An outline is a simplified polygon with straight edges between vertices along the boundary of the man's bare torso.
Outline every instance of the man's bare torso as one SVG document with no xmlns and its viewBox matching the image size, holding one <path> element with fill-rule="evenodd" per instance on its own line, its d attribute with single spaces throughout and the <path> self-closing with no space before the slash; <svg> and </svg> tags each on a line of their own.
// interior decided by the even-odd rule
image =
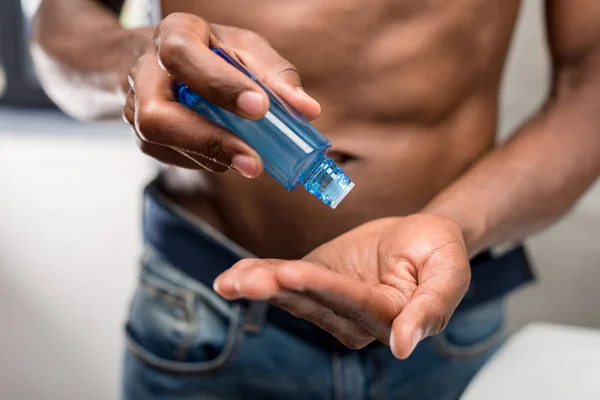
<svg viewBox="0 0 600 400">
<path fill-rule="evenodd" d="M 299 69 L 306 91 L 321 103 L 323 113 L 313 124 L 333 142 L 332 154 L 357 186 L 339 208 L 333 211 L 300 190 L 289 193 L 266 174 L 257 180 L 248 180 L 230 172 L 223 174 L 169 171 L 164 184 L 167 194 L 188 209 L 206 219 L 231 238 L 259 256 L 287 258 L 300 257 L 318 245 L 363 222 L 381 217 L 417 212 L 440 191 L 452 182 L 493 145 L 496 131 L 498 94 L 504 61 L 519 7 L 519 1 L 460 0 L 451 2 L 440 0 L 220 0 L 162 0 L 163 13 L 186 12 L 198 14 L 209 22 L 245 28 L 265 36 L 274 48 Z"/>
</svg>

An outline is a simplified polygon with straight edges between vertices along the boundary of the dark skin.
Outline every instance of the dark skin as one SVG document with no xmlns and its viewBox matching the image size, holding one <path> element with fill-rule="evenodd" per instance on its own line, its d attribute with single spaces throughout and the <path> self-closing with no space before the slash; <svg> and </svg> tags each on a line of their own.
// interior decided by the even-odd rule
<svg viewBox="0 0 600 400">
<path fill-rule="evenodd" d="M 600 3 L 593 0 L 547 0 L 548 34 L 554 69 L 552 90 L 544 107 L 503 145 L 495 148 L 498 88 L 519 5 L 517 1 L 462 0 L 453 2 L 433 1 L 242 1 L 168 0 L 162 5 L 166 17 L 157 28 L 123 29 L 110 9 L 93 0 L 44 0 L 34 23 L 34 53 L 45 89 L 65 111 L 79 118 L 107 117 L 121 112 L 132 127 L 142 152 L 173 166 L 162 185 L 166 194 L 263 259 L 243 260 L 221 275 L 215 283 L 215 290 L 227 299 L 265 299 L 326 329 L 352 348 L 361 348 L 375 339 L 390 344 L 395 356 L 406 359 L 420 339 L 441 331 L 466 291 L 471 276 L 467 257 L 505 240 L 518 240 L 562 216 L 600 174 L 600 19 Z M 287 192 L 265 174 L 259 156 L 241 140 L 173 102 L 172 80 L 181 80 L 215 103 L 246 118 L 261 118 L 269 104 L 261 89 L 209 51 L 210 47 L 224 46 L 290 104 L 308 117 L 333 143 L 332 154 L 356 183 L 356 190 L 333 212 L 303 192 Z"/>
</svg>

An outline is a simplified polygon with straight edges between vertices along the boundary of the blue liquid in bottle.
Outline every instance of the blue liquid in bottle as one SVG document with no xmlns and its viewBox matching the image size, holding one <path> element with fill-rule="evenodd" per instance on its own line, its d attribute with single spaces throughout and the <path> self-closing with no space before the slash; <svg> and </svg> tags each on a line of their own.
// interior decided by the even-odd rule
<svg viewBox="0 0 600 400">
<path fill-rule="evenodd" d="M 326 154 L 332 143 L 311 125 L 307 120 L 281 99 L 242 65 L 221 48 L 215 48 L 214 52 L 261 86 L 269 97 L 270 107 L 265 117 L 259 120 L 250 120 L 240 117 L 221 108 L 205 99 L 183 84 L 178 84 L 176 92 L 178 101 L 183 105 L 196 112 L 212 122 L 236 134 L 257 151 L 263 161 L 266 171 L 289 191 L 302 184 L 307 190 L 332 208 L 336 208 L 355 185 L 349 178 Z"/>
</svg>

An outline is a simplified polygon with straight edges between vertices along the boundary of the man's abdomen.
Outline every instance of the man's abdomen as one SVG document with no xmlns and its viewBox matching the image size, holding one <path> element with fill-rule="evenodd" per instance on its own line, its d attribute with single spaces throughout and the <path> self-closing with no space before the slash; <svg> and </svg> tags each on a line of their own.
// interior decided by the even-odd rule
<svg viewBox="0 0 600 400">
<path fill-rule="evenodd" d="M 499 3 L 480 0 L 463 0 L 458 2 L 391 0 L 332 0 L 325 2 L 310 0 L 277 1 L 273 0 L 243 1 L 163 0 L 164 14 L 177 11 L 196 13 L 211 22 L 245 28 L 265 36 L 276 50 L 298 67 L 306 90 L 322 104 L 323 114 L 313 124 L 333 142 L 332 151 L 344 170 L 357 185 L 337 210 L 331 210 L 298 189 L 290 193 L 266 175 L 256 180 L 248 180 L 230 172 L 220 175 L 206 174 L 210 185 L 195 192 L 170 183 L 168 193 L 189 210 L 205 218 L 212 218 L 216 227 L 245 248 L 262 257 L 301 257 L 316 246 L 364 222 L 380 217 L 417 212 L 434 196 L 453 181 L 493 145 L 496 126 L 498 89 L 503 63 L 519 1 Z"/>
</svg>

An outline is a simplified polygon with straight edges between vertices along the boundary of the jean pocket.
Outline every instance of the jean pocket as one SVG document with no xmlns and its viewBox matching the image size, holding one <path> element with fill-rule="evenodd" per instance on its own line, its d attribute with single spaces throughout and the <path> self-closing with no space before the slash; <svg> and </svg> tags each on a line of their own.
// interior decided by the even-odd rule
<svg viewBox="0 0 600 400">
<path fill-rule="evenodd" d="M 505 319 L 505 310 L 504 301 L 500 300 L 479 306 L 456 315 L 451 319 L 444 331 L 430 339 L 436 351 L 443 357 L 449 359 L 471 359 L 480 357 L 494 349 L 502 343 L 505 337 L 504 323 Z"/>
<path fill-rule="evenodd" d="M 178 283 L 190 278 L 183 277 L 173 280 L 168 278 L 179 272 L 163 263 L 160 268 L 170 268 L 167 274 L 156 273 L 157 266 L 145 267 L 141 273 L 139 286 L 134 296 L 126 326 L 127 347 L 132 354 L 148 365 L 164 372 L 176 374 L 201 374 L 214 372 L 229 364 L 241 345 L 243 334 L 240 307 L 226 302 L 215 294 L 208 288 L 195 280 L 192 286 L 203 290 L 194 290 Z"/>
</svg>

